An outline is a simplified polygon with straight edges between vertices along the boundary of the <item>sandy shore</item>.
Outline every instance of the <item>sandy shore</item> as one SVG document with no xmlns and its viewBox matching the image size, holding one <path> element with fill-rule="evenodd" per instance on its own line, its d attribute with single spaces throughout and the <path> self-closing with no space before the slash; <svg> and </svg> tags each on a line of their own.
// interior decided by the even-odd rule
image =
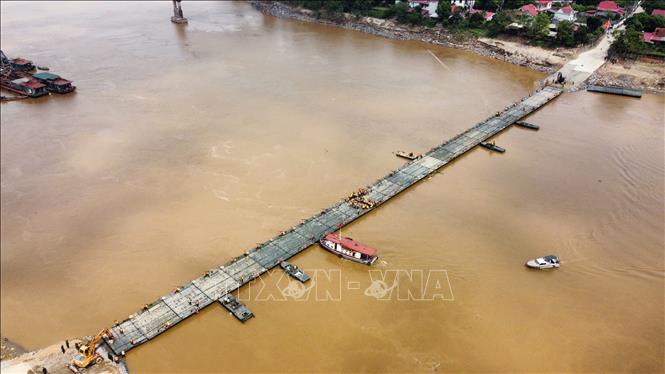
<svg viewBox="0 0 665 374">
<path fill-rule="evenodd" d="M 70 348 L 67 349 L 64 341 L 35 351 L 27 352 L 20 346 L 3 337 L 2 340 L 2 358 L 0 362 L 0 371 L 4 374 L 24 374 L 29 373 L 42 374 L 44 367 L 48 373 L 71 374 L 72 372 L 68 367 L 72 358 L 77 352 L 75 346 L 76 343 L 82 344 L 82 339 L 73 339 L 69 340 Z M 94 365 L 86 370 L 85 373 L 98 374 L 104 373 L 111 374 L 119 374 L 127 372 L 126 367 L 121 363 L 120 365 L 112 362 L 106 358 L 102 363 Z M 65 347 L 65 353 L 62 352 L 61 346 Z"/>
</svg>

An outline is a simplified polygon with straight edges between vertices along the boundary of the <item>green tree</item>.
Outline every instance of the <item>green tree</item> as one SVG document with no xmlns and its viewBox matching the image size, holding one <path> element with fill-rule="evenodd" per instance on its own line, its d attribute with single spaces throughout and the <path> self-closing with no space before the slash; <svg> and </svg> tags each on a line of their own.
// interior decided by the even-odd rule
<svg viewBox="0 0 665 374">
<path fill-rule="evenodd" d="M 449 1 L 439 1 L 436 11 L 438 18 L 444 23 L 446 23 L 451 14 L 451 5 Z"/>
<path fill-rule="evenodd" d="M 645 10 L 647 14 L 651 14 L 654 8 L 655 9 L 665 9 L 665 0 L 646 0 L 648 1 L 643 1 L 641 5 L 644 10 Z"/>
<path fill-rule="evenodd" d="M 556 39 L 559 44 L 567 47 L 571 47 L 575 46 L 575 38 L 573 30 L 573 24 L 568 21 L 561 21 L 557 26 L 557 34 Z"/>
<path fill-rule="evenodd" d="M 574 31 L 574 45 L 585 44 L 586 44 L 590 43 L 591 39 L 589 35 L 590 35 L 588 28 L 585 26 L 578 26 Z"/>
<path fill-rule="evenodd" d="M 405 2 L 398 2 L 400 3 L 395 3 L 392 8 L 394 14 L 397 21 L 401 23 L 406 23 L 409 13 L 409 5 Z"/>
<path fill-rule="evenodd" d="M 589 16 L 591 17 L 587 17 L 586 22 L 587 28 L 592 32 L 596 31 L 599 27 L 601 27 L 603 23 L 603 19 L 599 17 L 595 16 Z"/>
<path fill-rule="evenodd" d="M 503 0 L 502 10 L 503 9 L 517 9 L 527 4 L 534 4 L 537 2 L 534 0 Z"/>
<path fill-rule="evenodd" d="M 634 15 L 627 20 L 626 21 L 626 27 L 631 27 L 638 31 L 646 31 L 650 32 L 654 31 L 657 27 L 665 27 L 665 17 L 659 16 L 652 16 L 646 13 L 640 13 Z"/>
<path fill-rule="evenodd" d="M 492 20 L 487 23 L 488 35 L 491 36 L 495 36 L 500 34 L 504 32 L 506 27 L 512 22 L 512 19 L 507 12 L 499 12 L 495 14 Z"/>
<path fill-rule="evenodd" d="M 500 0 L 477 0 L 474 5 L 475 10 L 476 9 L 490 11 L 496 11 L 501 4 L 503 2 Z"/>
<path fill-rule="evenodd" d="M 476 28 L 480 27 L 483 24 L 485 20 L 483 13 L 475 13 L 468 17 L 468 21 L 469 27 Z"/>
<path fill-rule="evenodd" d="M 638 54 L 642 53 L 645 50 L 643 41 L 642 43 L 641 33 L 632 28 L 628 28 L 624 31 L 618 31 L 614 42 L 611 47 L 614 52 L 621 54 L 629 53 Z"/>
<path fill-rule="evenodd" d="M 342 1 L 340 0 L 330 0 L 324 2 L 324 8 L 326 12 L 333 13 L 340 13 L 344 11 L 344 5 Z"/>
<path fill-rule="evenodd" d="M 543 40 L 548 36 L 549 32 L 549 28 L 550 20 L 546 13 L 540 13 L 532 19 L 530 24 L 527 30 L 527 36 L 533 39 L 538 40 Z"/>
</svg>

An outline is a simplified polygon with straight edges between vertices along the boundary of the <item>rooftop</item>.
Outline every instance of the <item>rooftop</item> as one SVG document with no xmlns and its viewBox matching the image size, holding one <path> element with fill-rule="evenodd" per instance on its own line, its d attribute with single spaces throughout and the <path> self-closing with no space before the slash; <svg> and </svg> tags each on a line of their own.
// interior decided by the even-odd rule
<svg viewBox="0 0 665 374">
<path fill-rule="evenodd" d="M 41 72 L 33 75 L 34 78 L 42 80 L 55 80 L 60 78 L 61 77 L 57 75 L 52 73 L 46 72 Z"/>
<path fill-rule="evenodd" d="M 599 11 L 609 11 L 611 12 L 622 13 L 623 15 L 624 9 L 620 7 L 613 1 L 609 0 L 604 0 L 606 1 L 601 1 L 598 5 L 596 9 Z"/>
<path fill-rule="evenodd" d="M 665 17 L 665 9 L 654 9 L 651 15 L 654 16 L 661 16 Z"/>
<path fill-rule="evenodd" d="M 538 12 L 536 8 L 533 4 L 529 4 L 522 6 L 520 9 L 521 11 L 534 17 L 537 16 Z"/>
</svg>

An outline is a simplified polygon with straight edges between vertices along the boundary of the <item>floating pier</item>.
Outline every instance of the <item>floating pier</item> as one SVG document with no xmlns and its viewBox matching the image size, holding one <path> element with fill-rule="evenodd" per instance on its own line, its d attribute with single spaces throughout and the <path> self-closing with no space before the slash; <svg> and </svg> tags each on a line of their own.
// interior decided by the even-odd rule
<svg viewBox="0 0 665 374">
<path fill-rule="evenodd" d="M 632 97 L 641 98 L 642 94 L 642 90 L 623 87 L 613 86 L 601 86 L 591 85 L 587 87 L 587 91 L 605 93 L 619 95 Z"/>
<path fill-rule="evenodd" d="M 104 339 L 115 355 L 122 355 L 139 345 L 152 339 L 214 302 L 219 301 L 224 305 L 226 297 L 233 297 L 230 293 L 307 248 L 329 233 L 333 232 L 366 214 L 398 194 L 434 173 L 447 164 L 541 107 L 559 95 L 563 91 L 554 87 L 546 87 L 499 113 L 481 122 L 470 129 L 435 147 L 415 160 L 406 163 L 366 188 L 366 195 L 373 203 L 362 207 L 344 198 L 330 207 L 306 219 L 299 224 L 222 265 L 206 272 L 201 276 L 148 305 L 112 327 L 113 339 Z"/>
</svg>

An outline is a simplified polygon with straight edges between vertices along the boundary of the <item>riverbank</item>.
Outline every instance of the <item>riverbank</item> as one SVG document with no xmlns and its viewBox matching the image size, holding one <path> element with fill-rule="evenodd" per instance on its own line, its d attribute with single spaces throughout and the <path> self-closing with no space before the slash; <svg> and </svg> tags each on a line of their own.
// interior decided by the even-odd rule
<svg viewBox="0 0 665 374">
<path fill-rule="evenodd" d="M 577 49 L 562 49 L 550 50 L 533 46 L 529 46 L 511 41 L 485 38 L 466 37 L 460 34 L 453 34 L 441 27 L 429 28 L 418 26 L 410 26 L 399 24 L 391 20 L 368 17 L 356 17 L 350 14 L 346 14 L 338 19 L 317 18 L 314 11 L 289 5 L 281 2 L 269 1 L 250 0 L 251 4 L 262 13 L 277 17 L 338 27 L 362 32 L 391 39 L 402 40 L 413 40 L 470 51 L 478 54 L 546 73 L 552 73 L 559 69 L 565 62 L 576 54 Z"/>
<path fill-rule="evenodd" d="M 0 338 L 1 343 L 0 348 L 0 361 L 10 360 L 23 354 L 27 352 L 23 347 L 19 345 L 5 337 Z"/>
<path fill-rule="evenodd" d="M 77 354 L 75 344 L 83 344 L 83 339 L 75 339 L 69 340 L 69 348 L 66 348 L 66 343 L 63 342 L 33 351 L 28 352 L 19 345 L 4 337 L 2 339 L 2 357 L 0 360 L 0 371 L 4 374 L 14 373 L 19 374 L 32 373 L 39 374 L 44 373 L 45 368 L 47 373 L 62 374 L 73 373 L 68 367 L 73 356 Z M 123 362 L 116 364 L 106 359 L 102 362 L 86 369 L 86 373 L 95 374 L 121 374 L 129 372 Z M 63 354 L 61 346 L 66 349 Z"/>
<path fill-rule="evenodd" d="M 391 39 L 404 40 L 413 40 L 465 50 L 481 55 L 550 74 L 561 71 L 573 86 L 572 90 L 583 89 L 588 84 L 607 86 L 621 86 L 639 89 L 652 93 L 665 93 L 665 64 L 659 64 L 629 61 L 623 61 L 616 63 L 603 63 L 612 38 L 608 36 L 598 41 L 595 45 L 575 48 L 559 48 L 552 50 L 524 44 L 517 40 L 506 39 L 465 37 L 459 34 L 452 34 L 441 27 L 430 28 L 398 24 L 394 21 L 369 17 L 356 17 L 347 13 L 338 19 L 318 18 L 312 10 L 291 6 L 282 2 L 270 1 L 250 0 L 251 4 L 262 13 L 282 18 L 315 23 L 358 31 Z M 591 63 L 595 59 L 598 63 Z"/>
<path fill-rule="evenodd" d="M 604 63 L 589 79 L 587 83 L 602 86 L 618 86 L 630 88 L 640 89 L 645 92 L 657 94 L 665 94 L 665 63 L 656 61 L 650 62 L 635 60 L 628 60 L 620 59 L 615 61 Z"/>
</svg>

